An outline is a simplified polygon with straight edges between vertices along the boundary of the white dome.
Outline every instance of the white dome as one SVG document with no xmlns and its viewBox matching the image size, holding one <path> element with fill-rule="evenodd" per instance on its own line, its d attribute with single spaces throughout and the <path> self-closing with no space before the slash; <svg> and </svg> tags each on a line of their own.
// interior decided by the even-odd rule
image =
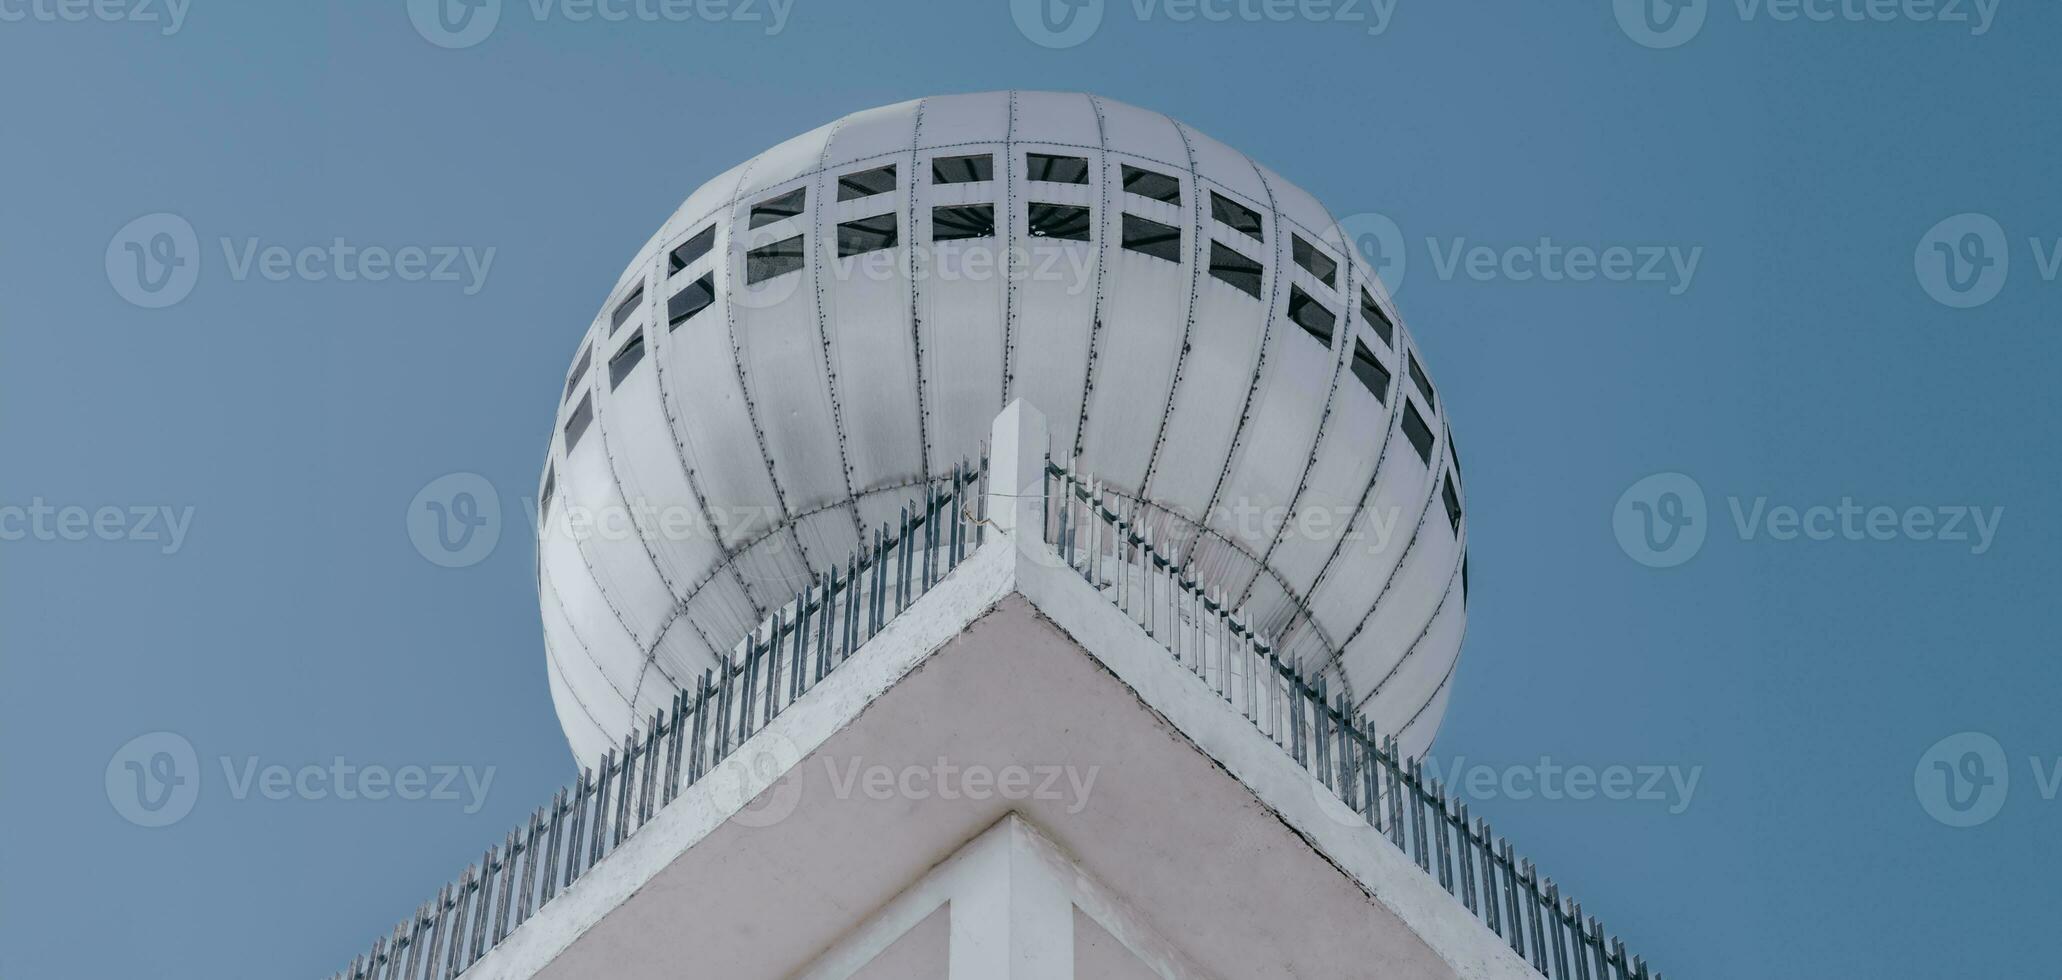
<svg viewBox="0 0 2062 980">
<path fill-rule="evenodd" d="M 1026 398 L 1052 420 L 1053 454 L 1147 504 L 1155 541 L 1175 543 L 1201 581 L 1238 599 L 1289 656 L 1331 678 L 1412 756 L 1428 746 L 1443 712 L 1466 617 L 1461 483 L 1443 414 L 1414 344 L 1382 289 L 1324 207 L 1263 165 L 1165 116 L 1089 95 L 1012 91 L 936 97 L 859 112 L 778 145 L 696 189 L 632 261 L 574 354 L 542 484 L 539 589 L 552 692 L 565 731 L 581 761 L 595 760 L 821 571 L 843 563 L 863 538 L 954 463 L 979 456 L 993 416 L 1012 398 Z"/>
</svg>

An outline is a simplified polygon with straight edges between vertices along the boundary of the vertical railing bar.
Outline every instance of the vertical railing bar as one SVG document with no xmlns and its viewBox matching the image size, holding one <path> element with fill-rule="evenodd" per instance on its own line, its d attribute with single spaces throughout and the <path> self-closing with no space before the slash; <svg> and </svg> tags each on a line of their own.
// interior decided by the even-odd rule
<svg viewBox="0 0 2062 980">
<path fill-rule="evenodd" d="M 559 885 L 561 889 L 570 886 L 580 874 L 588 818 L 587 809 L 598 779 L 593 773 L 591 768 L 583 768 L 582 776 L 574 794 L 568 801 L 566 834 L 562 847 L 564 865 Z"/>
<path fill-rule="evenodd" d="M 1548 951 L 1540 908 L 1541 900 L 1537 870 L 1530 860 L 1526 859 L 1522 862 L 1526 904 L 1528 909 L 1528 919 L 1531 930 L 1531 942 L 1534 964 L 1543 974 L 1548 966 Z"/>
<path fill-rule="evenodd" d="M 519 888 L 520 894 L 514 913 L 513 926 L 518 927 L 529 917 L 538 885 L 539 866 L 542 855 L 540 837 L 545 826 L 544 809 L 532 813 L 526 833 L 527 842 L 523 876 Z M 563 788 L 555 793 L 553 801 L 548 806 L 555 808 L 563 794 Z"/>
<path fill-rule="evenodd" d="M 507 835 L 503 847 L 503 864 L 500 875 L 501 891 L 495 903 L 495 914 L 491 932 L 491 943 L 497 945 L 506 937 L 518 876 L 516 862 L 523 856 L 521 832 L 523 828 L 519 827 Z"/>
<path fill-rule="evenodd" d="M 625 736 L 616 788 L 615 811 L 612 823 L 609 846 L 611 850 L 620 844 L 626 835 L 629 810 L 635 795 L 638 743 L 634 733 Z"/>
<path fill-rule="evenodd" d="M 1566 900 L 1568 917 L 1573 929 L 1574 935 L 1573 963 L 1575 980 L 1592 980 L 1590 968 L 1590 947 L 1584 917 L 1579 903 L 1570 898 Z"/>
<path fill-rule="evenodd" d="M 837 567 L 833 565 L 827 576 L 819 576 L 820 606 L 821 620 L 817 631 L 815 664 L 812 683 L 821 683 L 828 670 L 828 659 L 831 635 L 836 622 Z"/>
<path fill-rule="evenodd" d="M 808 604 L 809 600 L 808 590 L 796 592 L 795 605 L 796 612 L 793 634 L 793 643 L 789 659 L 788 705 L 792 705 L 802 694 L 809 649 L 809 627 L 811 620 Z"/>
<path fill-rule="evenodd" d="M 1546 883 L 1545 899 L 1551 926 L 1552 959 L 1555 977 L 1566 978 L 1569 973 L 1569 963 L 1567 955 L 1566 926 L 1559 887 L 1549 878 Z"/>
<path fill-rule="evenodd" d="M 1463 904 L 1472 913 L 1479 913 L 1474 865 L 1475 842 L 1472 834 L 1469 810 L 1467 802 L 1457 802 L 1455 825 L 1459 847 L 1459 860 L 1458 875 L 1461 883 Z"/>
<path fill-rule="evenodd" d="M 603 857 L 607 831 L 606 806 L 608 790 L 612 783 L 615 765 L 615 749 L 610 749 L 604 756 L 601 762 L 587 812 L 582 818 L 584 822 L 590 823 L 590 846 L 584 864 L 589 868 Z"/>
<path fill-rule="evenodd" d="M 685 688 L 675 691 L 671 704 L 673 722 L 668 734 L 667 766 L 663 779 L 661 806 L 671 803 L 679 795 L 686 718 L 690 705 L 690 696 Z"/>
<path fill-rule="evenodd" d="M 476 961 L 485 952 L 493 885 L 495 881 L 495 868 L 498 855 L 494 847 L 489 847 L 483 859 L 482 868 L 477 888 L 478 898 L 466 960 L 467 966 Z"/>
<path fill-rule="evenodd" d="M 1410 765 L 1407 781 L 1410 794 L 1410 803 L 1417 862 L 1422 871 L 1431 872 L 1431 856 L 1426 819 L 1427 795 L 1425 789 L 1421 760 L 1413 760 Z"/>
<path fill-rule="evenodd" d="M 771 723 L 777 702 L 776 692 L 780 675 L 780 657 L 783 646 L 783 632 L 786 626 L 783 612 L 777 612 L 773 626 L 773 630 L 764 652 L 760 683 L 762 704 L 753 733 Z"/>
<path fill-rule="evenodd" d="M 1511 947 L 1522 959 L 1525 955 L 1524 936 L 1525 929 L 1517 878 L 1517 865 L 1514 850 L 1506 838 L 1498 838 L 1499 862 L 1502 867 L 1504 879 L 1504 888 L 1507 898 L 1506 909 L 1510 926 L 1508 936 Z"/>
<path fill-rule="evenodd" d="M 420 966 L 424 943 L 427 923 L 426 912 L 428 905 L 418 907 L 409 925 L 409 944 L 408 957 L 402 976 L 408 980 L 417 980 L 421 975 Z"/>
<path fill-rule="evenodd" d="M 1432 804 L 1437 813 L 1436 824 L 1437 877 L 1441 885 L 1451 894 L 1455 889 L 1450 860 L 1451 854 L 1447 835 L 1450 819 L 1447 809 L 1447 801 L 1441 781 L 1432 779 L 1429 788 Z"/>
<path fill-rule="evenodd" d="M 464 936 L 464 920 L 470 893 L 472 870 L 469 866 L 462 875 L 451 897 L 451 913 L 445 920 L 450 929 L 450 936 L 445 941 L 445 963 L 442 975 L 447 980 L 456 976 L 459 970 Z"/>
</svg>

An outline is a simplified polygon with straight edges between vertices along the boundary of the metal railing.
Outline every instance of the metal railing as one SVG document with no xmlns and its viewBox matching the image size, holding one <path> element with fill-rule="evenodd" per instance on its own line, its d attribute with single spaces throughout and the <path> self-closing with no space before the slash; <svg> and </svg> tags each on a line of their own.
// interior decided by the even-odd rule
<svg viewBox="0 0 2062 980">
<path fill-rule="evenodd" d="M 528 819 L 361 956 L 334 980 L 448 980 L 459 975 L 595 866 L 680 794 L 723 763 L 737 748 L 825 677 L 962 561 L 984 538 L 983 468 L 964 464 L 934 485 L 914 510 L 904 506 L 898 524 L 880 528 L 841 570 L 834 568 L 742 640 L 727 662 L 703 674 L 692 690 L 679 690 L 666 707 Z"/>
<path fill-rule="evenodd" d="M 824 678 L 969 555 L 985 538 L 986 461 L 958 468 L 839 568 L 832 569 L 746 637 L 728 657 L 570 784 L 332 980 L 451 980 L 472 965 L 614 850 L 689 787 L 717 769 L 738 747 Z M 1282 660 L 1245 613 L 1183 574 L 1179 558 L 1154 545 L 1135 502 L 1107 492 L 1083 474 L 1045 463 L 1043 541 L 1220 696 L 1479 918 L 1543 976 L 1581 980 L 1660 980 L 1660 976 L 1526 860 L 1456 800 L 1347 701 Z"/>
<path fill-rule="evenodd" d="M 1209 686 L 1464 905 L 1545 977 L 1579 980 L 1661 980 L 1639 956 L 1629 956 L 1622 939 L 1607 936 L 1605 928 L 1499 837 L 1484 818 L 1471 820 L 1466 803 L 1450 799 L 1438 780 L 1425 778 L 1420 759 L 1402 760 L 1393 734 L 1385 738 L 1342 694 L 1329 695 L 1323 677 L 1313 681 L 1279 657 L 1271 642 L 1257 633 L 1246 613 L 1182 574 L 1180 559 L 1155 546 L 1136 501 L 1111 493 L 1082 473 L 1047 462 L 1044 485 L 1044 539 L 1067 565 L 1077 571 Z"/>
</svg>

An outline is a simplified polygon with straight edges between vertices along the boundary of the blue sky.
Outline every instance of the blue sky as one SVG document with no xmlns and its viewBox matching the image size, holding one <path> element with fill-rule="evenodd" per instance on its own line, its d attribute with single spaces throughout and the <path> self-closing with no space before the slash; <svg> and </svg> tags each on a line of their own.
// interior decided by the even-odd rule
<svg viewBox="0 0 2062 980">
<path fill-rule="evenodd" d="M 2061 969 L 2049 933 L 2062 861 L 2057 583 L 2062 187 L 2054 180 L 2062 10 L 2036 2 L 1580 4 L 1104 0 L 1056 35 L 1003 4 L 761 3 L 688 18 L 580 19 L 579 0 L 506 0 L 482 37 L 419 30 L 400 0 L 330 5 L 124 0 L 77 21 L 52 0 L 0 0 L 0 74 L 9 98 L 0 216 L 0 766 L 9 805 L 0 844 L 0 975 L 35 978 L 328 976 L 551 794 L 572 764 L 548 701 L 524 518 L 572 345 L 627 259 L 691 188 L 765 146 L 853 110 L 928 94 L 1014 87 L 1084 89 L 1169 113 L 1261 159 L 1344 215 L 1381 216 L 1405 258 L 1391 285 L 1437 376 L 1470 476 L 1472 625 L 1435 757 L 1496 827 L 1670 976 L 2054 977 Z M 503 510 L 498 542 L 473 565 L 440 568 L 412 544 L 405 515 L 424 486 L 453 472 L 484 477 Z M 164 828 L 117 804 L 109 770 L 136 736 L 171 731 L 197 753 L 192 812 Z M 422 800 L 268 797 L 259 771 L 333 760 L 454 780 Z M 386 254 L 346 282 L 330 266 L 268 267 L 263 254 L 337 242 Z M 1662 773 L 1655 792 L 1569 798 L 1568 768 Z M 138 282 L 131 263 L 179 240 L 163 213 L 191 227 L 192 279 Z"/>
</svg>

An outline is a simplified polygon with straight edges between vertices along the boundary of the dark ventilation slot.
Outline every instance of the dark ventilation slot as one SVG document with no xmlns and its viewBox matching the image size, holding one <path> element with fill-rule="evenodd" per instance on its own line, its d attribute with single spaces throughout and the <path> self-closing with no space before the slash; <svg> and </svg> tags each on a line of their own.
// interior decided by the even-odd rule
<svg viewBox="0 0 2062 980">
<path fill-rule="evenodd" d="M 623 380 L 644 358 L 645 348 L 643 331 L 639 330 L 611 359 L 609 365 L 611 391 L 619 386 Z"/>
<path fill-rule="evenodd" d="M 1325 284 L 1329 288 L 1337 289 L 1336 273 L 1337 263 L 1299 235 L 1292 235 L 1292 255 L 1295 263 Z"/>
<path fill-rule="evenodd" d="M 1435 438 L 1432 431 L 1413 403 L 1407 399 L 1402 428 L 1408 439 L 1417 452 L 1422 462 L 1429 466 L 1431 453 Z"/>
<path fill-rule="evenodd" d="M 1213 190 L 1211 196 L 1213 218 L 1259 241 L 1264 241 L 1261 214 L 1240 203 L 1232 200 Z"/>
<path fill-rule="evenodd" d="M 708 253 L 713 246 L 714 225 L 702 230 L 672 250 L 669 256 L 669 275 L 682 271 L 695 261 Z"/>
<path fill-rule="evenodd" d="M 896 214 L 891 213 L 884 214 L 842 223 L 837 226 L 837 239 L 838 255 L 842 258 L 895 247 L 898 242 Z"/>
<path fill-rule="evenodd" d="M 943 206 L 932 208 L 933 241 L 950 241 L 993 237 L 995 233 L 994 210 L 993 205 L 977 205 Z"/>
<path fill-rule="evenodd" d="M 845 175 L 839 179 L 837 200 L 842 201 L 854 200 L 892 191 L 896 188 L 897 167 L 893 164 Z"/>
<path fill-rule="evenodd" d="M 1134 251 L 1177 263 L 1181 261 L 1180 249 L 1181 235 L 1179 228 L 1126 213 L 1122 217 L 1122 244 L 1125 249 Z"/>
<path fill-rule="evenodd" d="M 1078 241 L 1090 241 L 1092 223 L 1091 213 L 1088 207 L 1059 204 L 1030 202 L 1028 206 L 1028 232 L 1031 237 Z"/>
<path fill-rule="evenodd" d="M 546 472 L 542 490 L 540 494 L 539 507 L 539 515 L 547 513 L 555 491 L 555 471 L 548 466 Z"/>
<path fill-rule="evenodd" d="M 756 228 L 799 215 L 806 209 L 806 187 L 797 187 L 792 191 L 761 202 L 751 209 L 749 220 L 749 228 Z"/>
<path fill-rule="evenodd" d="M 586 393 L 568 417 L 564 427 L 565 453 L 570 454 L 592 422 L 593 414 L 591 393 Z"/>
<path fill-rule="evenodd" d="M 989 153 L 933 158 L 932 163 L 932 180 L 934 184 L 948 184 L 987 181 L 992 179 L 992 157 Z"/>
<path fill-rule="evenodd" d="M 1158 172 L 1127 165 L 1121 166 L 1122 182 L 1126 192 L 1154 200 L 1177 205 L 1181 204 L 1181 189 L 1179 181 L 1175 178 Z"/>
<path fill-rule="evenodd" d="M 1360 291 L 1360 308 L 1362 317 L 1371 327 L 1385 344 L 1393 348 L 1394 344 L 1393 334 L 1394 326 L 1387 314 L 1381 309 L 1369 291 L 1364 288 Z"/>
<path fill-rule="evenodd" d="M 1027 175 L 1029 180 L 1036 181 L 1076 184 L 1088 184 L 1089 160 L 1080 157 L 1035 153 L 1027 154 Z"/>
<path fill-rule="evenodd" d="M 1211 253 L 1210 272 L 1213 277 L 1230 285 L 1256 299 L 1260 298 L 1262 266 L 1240 253 L 1213 240 Z"/>
<path fill-rule="evenodd" d="M 747 285 L 752 285 L 802 269 L 804 264 L 804 236 L 797 235 L 746 252 L 746 275 Z"/>
<path fill-rule="evenodd" d="M 1408 354 L 1408 371 L 1414 383 L 1426 400 L 1429 408 L 1435 413 L 1437 412 L 1437 401 L 1428 378 L 1422 369 L 1413 351 Z"/>
<path fill-rule="evenodd" d="M 1442 498 L 1447 517 L 1452 531 L 1457 535 L 1462 514 L 1460 502 L 1451 473 L 1445 476 L 1443 484 Z"/>
<path fill-rule="evenodd" d="M 562 402 L 570 399 L 571 395 L 591 365 L 592 345 L 584 348 L 567 381 L 565 391 Z"/>
<path fill-rule="evenodd" d="M 712 304 L 714 299 L 713 282 L 713 273 L 706 273 L 698 279 L 674 294 L 668 301 L 669 328 L 675 328 Z"/>
<path fill-rule="evenodd" d="M 1386 404 L 1386 393 L 1392 379 L 1391 373 L 1379 360 L 1371 349 L 1362 341 L 1356 338 L 1352 369 L 1354 375 L 1380 403 Z"/>
<path fill-rule="evenodd" d="M 611 335 L 617 330 L 639 310 L 644 296 L 643 286 L 639 286 L 616 307 L 612 315 Z"/>
<path fill-rule="evenodd" d="M 1288 314 L 1289 318 L 1328 349 L 1331 345 L 1336 316 L 1292 283 L 1290 290 Z"/>
</svg>

